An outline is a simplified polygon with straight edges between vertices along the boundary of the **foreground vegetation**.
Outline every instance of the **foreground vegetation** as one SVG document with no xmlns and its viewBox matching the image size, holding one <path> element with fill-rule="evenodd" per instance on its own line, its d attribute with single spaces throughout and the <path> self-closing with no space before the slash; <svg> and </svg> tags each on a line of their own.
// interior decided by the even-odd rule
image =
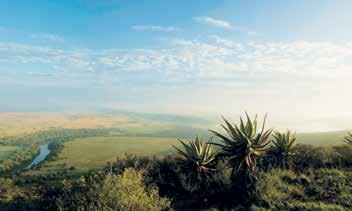
<svg viewBox="0 0 352 211">
<path fill-rule="evenodd" d="M 239 190 L 232 181 L 231 169 L 224 168 L 224 163 L 217 163 L 216 168 L 221 170 L 217 171 L 210 177 L 206 177 L 203 183 L 191 182 L 187 179 L 189 173 L 178 164 L 178 159 L 172 156 L 161 158 L 145 156 L 126 155 L 118 158 L 115 162 L 107 164 L 104 171 L 88 173 L 78 178 L 64 179 L 56 183 L 49 183 L 50 177 L 43 181 L 39 178 L 30 184 L 36 184 L 36 189 L 20 180 L 7 179 L 3 183 L 2 194 L 2 209 L 14 210 L 25 209 L 63 210 L 157 210 L 172 208 L 178 210 L 193 209 L 207 209 L 216 208 L 220 210 L 234 208 L 238 208 L 258 210 L 274 209 L 283 210 L 350 210 L 352 206 L 352 170 L 348 168 L 305 168 L 298 171 L 278 168 L 262 169 L 258 169 L 254 195 L 250 204 L 245 204 Z M 27 193 L 31 188 L 31 194 Z"/>
<path fill-rule="evenodd" d="M 78 132 L 69 131 L 71 135 L 56 135 L 50 144 L 53 154 L 39 166 L 29 171 L 1 178 L 0 205 L 1 210 L 168 210 L 197 210 L 204 209 L 227 210 L 231 209 L 254 210 L 352 210 L 352 134 L 346 136 L 339 146 L 315 146 L 300 144 L 299 139 L 292 131 L 281 132 L 266 128 L 265 117 L 262 125 L 258 124 L 256 117 L 252 119 L 247 113 L 244 119 L 240 118 L 239 124 L 233 124 L 224 118 L 223 131 L 213 130 L 214 138 L 207 141 L 197 138 L 189 142 L 182 140 L 178 143 L 172 139 L 151 137 L 111 137 L 110 130 Z M 96 136 L 107 136 L 99 138 L 81 138 L 80 137 Z M 46 174 L 35 174 L 36 171 L 46 172 Z M 171 150 L 173 154 L 165 153 L 166 149 Z M 126 151 L 134 153 L 121 156 Z M 96 168 L 104 163 L 106 167 Z M 175 145 L 173 151 L 169 145 Z M 139 145 L 144 142 L 148 145 Z M 151 154 L 158 153 L 157 157 Z M 85 171 L 79 171 L 88 167 Z M 113 160 L 109 159 L 118 156 Z"/>
</svg>

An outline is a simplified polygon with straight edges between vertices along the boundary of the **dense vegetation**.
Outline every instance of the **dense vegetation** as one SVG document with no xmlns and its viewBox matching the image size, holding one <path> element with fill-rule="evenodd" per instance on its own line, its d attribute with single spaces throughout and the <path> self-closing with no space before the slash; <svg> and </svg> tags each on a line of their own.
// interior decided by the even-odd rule
<svg viewBox="0 0 352 211">
<path fill-rule="evenodd" d="M 262 125 L 258 124 L 256 116 L 253 120 L 246 114 L 245 119 L 240 119 L 239 124 L 232 124 L 224 118 L 223 132 L 217 131 L 211 131 L 216 137 L 206 142 L 197 137 L 194 141 L 187 142 L 180 140 L 180 145 L 175 146 L 174 154 L 156 157 L 127 154 L 119 157 L 113 162 L 108 162 L 103 170 L 86 172 L 72 177 L 58 173 L 52 177 L 34 176 L 29 178 L 21 175 L 1 179 L 0 197 L 1 203 L 0 209 L 15 210 L 23 209 L 30 210 L 169 210 L 230 209 L 263 210 L 352 210 L 352 147 L 350 134 L 342 141 L 340 146 L 312 146 L 297 143 L 295 134 L 290 131 L 283 133 L 265 128 L 265 118 Z M 51 142 L 50 147 L 56 152 L 46 162 L 57 159 L 57 154 L 62 148 L 61 142 L 66 141 L 66 136 L 60 141 Z"/>
</svg>

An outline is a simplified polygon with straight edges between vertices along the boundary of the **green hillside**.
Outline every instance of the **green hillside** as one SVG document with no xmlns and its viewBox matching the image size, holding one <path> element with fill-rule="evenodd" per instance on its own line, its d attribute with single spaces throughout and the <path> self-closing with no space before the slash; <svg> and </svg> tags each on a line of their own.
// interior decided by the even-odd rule
<svg viewBox="0 0 352 211">
<path fill-rule="evenodd" d="M 339 145 L 343 144 L 342 140 L 346 135 L 348 131 L 334 131 L 330 132 L 326 132 L 308 133 L 298 133 L 297 136 L 297 143 L 308 144 L 317 146 L 319 145 L 323 146 L 332 145 Z"/>
</svg>

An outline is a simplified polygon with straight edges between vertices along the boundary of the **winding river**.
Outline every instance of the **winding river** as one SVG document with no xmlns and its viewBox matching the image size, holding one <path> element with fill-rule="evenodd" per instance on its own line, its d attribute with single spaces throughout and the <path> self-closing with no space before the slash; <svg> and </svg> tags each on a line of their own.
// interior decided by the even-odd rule
<svg viewBox="0 0 352 211">
<path fill-rule="evenodd" d="M 48 148 L 48 144 L 43 144 L 41 145 L 40 146 L 40 152 L 26 168 L 27 169 L 29 169 L 34 166 L 37 165 L 45 159 L 50 153 L 50 149 Z"/>
</svg>

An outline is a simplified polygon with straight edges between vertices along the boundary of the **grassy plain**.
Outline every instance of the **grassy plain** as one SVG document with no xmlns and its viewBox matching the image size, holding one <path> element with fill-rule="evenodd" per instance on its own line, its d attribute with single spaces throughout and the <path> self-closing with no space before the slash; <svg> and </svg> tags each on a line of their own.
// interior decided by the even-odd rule
<svg viewBox="0 0 352 211">
<path fill-rule="evenodd" d="M 136 133 L 140 132 L 147 133 L 157 132 L 157 131 L 170 129 L 170 125 L 166 122 L 154 120 L 147 120 L 137 116 L 130 116 L 127 114 L 105 114 L 101 113 L 83 114 L 57 113 L 52 113 L 36 112 L 32 113 L 28 112 L 20 113 L 8 113 L 0 112 L 0 137 L 13 136 L 17 136 L 30 133 L 41 130 L 47 130 L 51 128 L 57 128 L 78 129 L 85 128 L 89 129 L 100 128 L 117 128 Z"/>
<path fill-rule="evenodd" d="M 80 114 L 66 113 L 44 112 L 0 112 L 0 138 L 6 136 L 17 136 L 34 132 L 40 130 L 46 130 L 55 127 L 71 129 L 78 129 L 85 128 L 89 129 L 102 128 L 118 128 L 126 132 L 124 134 L 144 134 L 150 136 L 175 137 L 192 137 L 197 134 L 203 137 L 207 137 L 211 135 L 206 129 L 222 130 L 218 125 L 206 120 L 189 117 L 183 117 L 167 115 L 138 114 L 130 113 L 100 113 Z M 301 133 L 297 134 L 297 143 L 316 145 L 339 145 L 348 131 L 334 131 L 332 132 Z"/>
<path fill-rule="evenodd" d="M 298 133 L 297 136 L 297 143 L 306 144 L 317 146 L 339 145 L 343 144 L 344 137 L 346 136 L 348 131 L 332 131 L 330 132 L 325 132 L 305 133 Z"/>
<path fill-rule="evenodd" d="M 109 161 L 113 161 L 118 156 L 128 153 L 143 155 L 162 155 L 172 151 L 172 145 L 178 144 L 177 138 L 155 137 L 92 137 L 90 138 L 82 138 L 72 141 L 64 143 L 64 147 L 55 161 L 51 161 L 43 164 L 41 169 L 45 171 L 58 170 L 73 167 L 78 170 L 83 170 L 101 168 Z"/>
</svg>

